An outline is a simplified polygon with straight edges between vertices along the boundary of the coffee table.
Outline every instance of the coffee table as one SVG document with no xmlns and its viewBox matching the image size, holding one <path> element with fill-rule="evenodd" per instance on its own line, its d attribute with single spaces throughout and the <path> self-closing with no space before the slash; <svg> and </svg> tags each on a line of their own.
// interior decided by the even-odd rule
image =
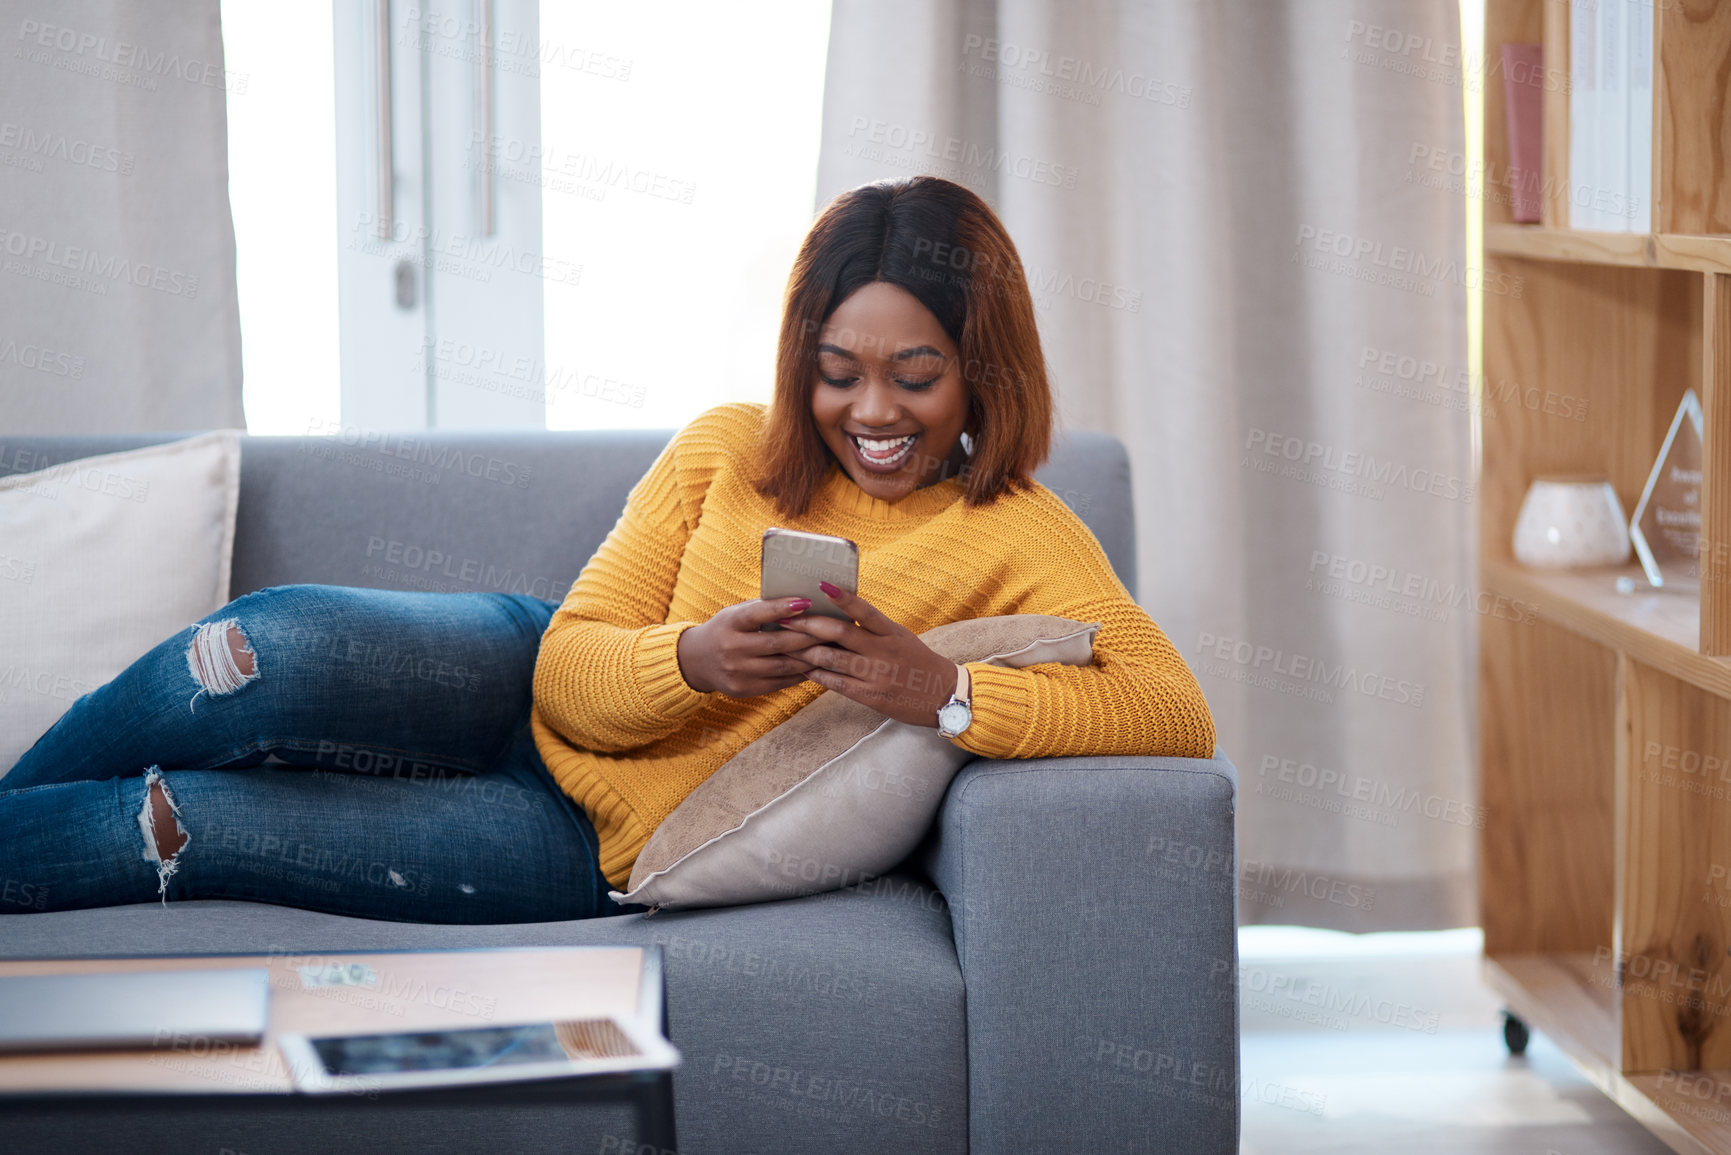
<svg viewBox="0 0 1731 1155">
<path fill-rule="evenodd" d="M 612 1135 L 615 1150 L 676 1150 L 671 1071 L 657 1070 L 456 1087 L 377 1091 L 364 1096 L 297 1094 L 276 1040 L 283 1035 L 369 1034 L 600 1017 L 630 1017 L 666 1036 L 666 1011 L 660 947 L 569 947 L 315 953 L 300 950 L 246 955 L 126 956 L 0 961 L 0 976 L 13 975 L 267 967 L 271 1003 L 266 1037 L 257 1047 L 173 1037 L 154 1049 L 0 1055 L 0 1135 L 29 1120 L 32 1133 L 48 1134 L 47 1119 L 64 1117 L 79 1127 L 96 1124 L 105 1113 L 117 1119 L 216 1116 L 232 1121 L 256 1111 L 290 1126 L 315 1125 L 330 1134 L 386 1133 L 393 1117 L 422 1122 L 466 1106 L 490 1112 L 518 1104 L 534 1109 L 592 1103 L 629 1105 L 635 1115 L 635 1140 Z M 253 1151 L 245 1143 L 205 1144 Z"/>
</svg>

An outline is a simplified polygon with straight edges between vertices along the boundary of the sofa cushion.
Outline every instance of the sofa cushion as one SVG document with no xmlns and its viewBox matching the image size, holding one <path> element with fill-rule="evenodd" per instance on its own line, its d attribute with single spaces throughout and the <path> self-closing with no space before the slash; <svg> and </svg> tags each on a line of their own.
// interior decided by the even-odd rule
<svg viewBox="0 0 1731 1155">
<path fill-rule="evenodd" d="M 239 432 L 218 431 L 167 444 L 102 455 L 0 478 L 0 779 L 79 697 L 105 683 L 162 640 L 220 608 L 227 601 L 240 481 Z"/>
<path fill-rule="evenodd" d="M 932 728 L 887 719 L 870 706 L 827 691 L 728 760 L 679 804 L 655 831 L 633 866 L 628 893 L 609 892 L 616 901 L 672 909 L 754 902 L 833 890 L 883 873 L 906 858 L 929 827 L 953 774 L 975 755 Z M 1088 664 L 1099 625 L 1049 615 L 1011 614 L 950 622 L 919 635 L 933 651 L 955 662 L 979 662 L 1019 668 L 1044 663 Z"/>
<path fill-rule="evenodd" d="M 260 904 L 208 901 L 0 917 L 0 955 L 11 959 L 79 955 L 284 952 L 325 955 L 347 950 L 485 948 L 579 944 L 659 944 L 663 947 L 671 1038 L 683 1054 L 674 1085 L 681 1151 L 805 1152 L 966 1151 L 967 1069 L 962 980 L 950 933 L 951 916 L 941 896 L 905 875 L 890 875 L 857 888 L 807 898 L 742 907 L 533 924 L 442 926 L 362 920 Z M 509 1125 L 515 1149 L 598 1149 L 597 1141 L 575 1142 L 567 1120 L 549 1117 L 542 1132 L 525 1135 L 521 1118 Z M 398 1134 L 395 1149 L 444 1149 L 444 1134 L 411 1130 Z M 108 1151 L 135 1150 L 118 1126 L 94 1138 Z M 464 1129 L 485 1135 L 486 1112 Z M 248 1110 L 262 1135 L 268 1112 Z"/>
</svg>

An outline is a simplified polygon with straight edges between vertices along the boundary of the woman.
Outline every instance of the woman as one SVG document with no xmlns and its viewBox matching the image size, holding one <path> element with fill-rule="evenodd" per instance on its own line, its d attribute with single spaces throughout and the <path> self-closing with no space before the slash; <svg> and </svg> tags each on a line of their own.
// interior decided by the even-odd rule
<svg viewBox="0 0 1731 1155">
<path fill-rule="evenodd" d="M 967 702 L 951 740 L 986 758 L 1125 753 L 1211 756 L 1214 727 L 1198 685 L 1169 640 L 1126 593 L 1090 532 L 1031 472 L 1047 457 L 1054 414 L 1026 282 L 1011 241 L 990 208 L 958 184 L 918 177 L 864 186 L 837 197 L 815 221 L 790 275 L 772 405 L 722 404 L 685 426 L 631 491 L 624 513 L 561 604 L 520 595 L 407 593 L 309 585 L 276 587 L 245 596 L 158 647 L 75 705 L 0 781 L 0 874 L 41 897 L 0 910 L 67 909 L 168 898 L 240 898 L 380 919 L 438 922 L 543 921 L 619 913 L 606 891 L 624 887 L 637 854 L 664 817 L 720 764 L 828 689 L 904 722 L 937 727 L 940 706 Z M 957 665 L 928 649 L 916 635 L 946 621 L 1034 612 L 1102 623 L 1091 667 Z M 860 545 L 860 594 L 828 593 L 853 622 L 803 614 L 807 602 L 757 598 L 759 537 L 770 524 L 849 537 Z M 384 655 L 409 676 L 351 685 L 341 666 L 355 652 Z"/>
</svg>

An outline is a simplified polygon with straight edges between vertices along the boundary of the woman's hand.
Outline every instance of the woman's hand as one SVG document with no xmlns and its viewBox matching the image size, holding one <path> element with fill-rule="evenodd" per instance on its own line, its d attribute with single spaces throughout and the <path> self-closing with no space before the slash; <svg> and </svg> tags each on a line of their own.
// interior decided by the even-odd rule
<svg viewBox="0 0 1731 1155">
<path fill-rule="evenodd" d="M 749 600 L 719 609 L 708 621 L 681 632 L 676 651 L 680 672 L 688 685 L 701 692 L 719 691 L 733 697 L 753 697 L 802 683 L 812 666 L 793 652 L 810 646 L 810 638 L 792 631 L 761 631 L 761 626 L 803 611 L 811 604 L 804 597 Z"/>
<path fill-rule="evenodd" d="M 824 592 L 837 607 L 852 616 L 854 623 L 820 616 L 802 616 L 784 621 L 786 633 L 807 635 L 808 647 L 792 653 L 812 666 L 805 676 L 820 685 L 873 708 L 893 720 L 936 728 L 937 712 L 957 688 L 959 677 L 955 663 L 930 649 L 915 633 L 896 623 L 859 596 L 824 583 Z"/>
</svg>

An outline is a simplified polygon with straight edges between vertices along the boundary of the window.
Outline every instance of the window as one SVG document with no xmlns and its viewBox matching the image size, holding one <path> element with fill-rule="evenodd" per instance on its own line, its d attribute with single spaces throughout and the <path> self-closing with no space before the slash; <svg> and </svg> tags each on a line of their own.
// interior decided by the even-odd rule
<svg viewBox="0 0 1731 1155">
<path fill-rule="evenodd" d="M 246 91 L 229 95 L 230 196 L 235 219 L 247 422 L 251 433 L 307 434 L 346 424 L 367 429 L 535 427 L 570 428 L 674 427 L 721 400 L 769 398 L 783 287 L 797 247 L 812 219 L 830 6 L 810 0 L 759 0 L 748 6 L 687 0 L 651 6 L 499 0 L 454 0 L 440 8 L 398 0 L 286 10 L 251 0 L 222 0 L 227 67 L 250 75 Z M 479 26 L 491 18 L 495 67 L 491 110 L 483 114 Z M 475 227 L 487 175 L 496 232 Z M 381 194 L 394 199 L 389 236 L 380 228 Z M 388 59 L 390 104 L 381 102 L 379 65 Z M 486 115 L 494 126 L 491 147 L 478 142 Z"/>
<path fill-rule="evenodd" d="M 673 427 L 722 401 L 769 399 L 784 284 L 813 214 L 830 5 L 809 0 L 760 0 L 751 4 L 579 5 L 546 1 L 541 8 L 544 237 L 549 252 L 569 254 L 583 263 L 577 282 L 546 283 L 545 306 L 548 424 L 552 428 Z"/>
</svg>

